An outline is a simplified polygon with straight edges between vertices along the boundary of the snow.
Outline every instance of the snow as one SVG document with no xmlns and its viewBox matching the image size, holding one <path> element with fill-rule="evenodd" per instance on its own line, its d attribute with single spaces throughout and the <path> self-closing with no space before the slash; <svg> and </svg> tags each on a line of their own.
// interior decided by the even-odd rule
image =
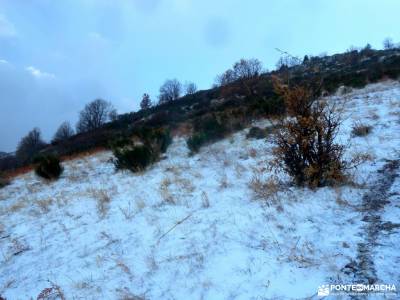
<svg viewBox="0 0 400 300">
<path fill-rule="evenodd" d="M 237 133 L 224 140 L 203 148 L 198 155 L 189 156 L 184 138 L 175 138 L 165 158 L 143 173 L 116 172 L 109 160 L 112 156 L 109 151 L 63 163 L 66 170 L 58 181 L 47 183 L 30 173 L 18 177 L 8 186 L 0 190 L 0 294 L 7 299 L 35 299 L 43 289 L 51 286 L 50 282 L 58 285 L 67 299 L 128 299 L 134 295 L 149 299 L 255 299 L 315 297 L 319 285 L 346 280 L 340 270 L 357 256 L 357 244 L 362 238 L 362 215 L 358 209 L 363 195 L 380 167 L 384 165 L 386 159 L 398 159 L 400 146 L 400 83 L 388 80 L 341 96 L 332 96 L 329 100 L 344 104 L 344 120 L 338 140 L 349 145 L 348 157 L 360 153 L 368 153 L 371 158 L 353 171 L 355 185 L 312 190 L 286 185 L 275 193 L 271 192 L 268 198 L 256 195 L 250 182 L 258 175 L 265 179 L 277 177 L 287 181 L 286 175 L 269 173 L 266 164 L 272 157 L 270 140 L 246 140 L 247 129 Z M 394 230 L 378 250 L 378 277 L 384 283 L 400 284 L 399 257 L 400 234 Z M 399 194 L 400 183 L 398 178 L 391 190 L 391 204 L 384 209 L 383 218 L 396 224 L 399 214 Z M 358 121 L 374 126 L 372 133 L 365 137 L 351 137 L 351 126 Z M 264 126 L 269 124 L 266 119 L 256 122 Z"/>
</svg>

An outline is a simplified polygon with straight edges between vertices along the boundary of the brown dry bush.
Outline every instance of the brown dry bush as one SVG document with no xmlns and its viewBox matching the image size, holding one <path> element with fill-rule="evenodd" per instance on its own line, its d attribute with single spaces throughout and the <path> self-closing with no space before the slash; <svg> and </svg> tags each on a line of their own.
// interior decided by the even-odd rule
<svg viewBox="0 0 400 300">
<path fill-rule="evenodd" d="M 330 106 L 325 102 L 318 99 L 318 88 L 300 86 L 290 87 L 281 83 L 276 77 L 274 83 L 275 91 L 283 98 L 288 116 L 280 120 L 282 127 L 276 132 L 274 140 L 277 147 L 274 152 L 276 157 L 275 164 L 289 174 L 297 185 L 305 185 L 311 187 L 317 187 L 336 184 L 345 180 L 345 171 L 347 167 L 347 163 L 343 160 L 344 146 L 337 144 L 334 140 L 337 135 L 341 121 L 340 115 L 334 106 Z"/>
</svg>

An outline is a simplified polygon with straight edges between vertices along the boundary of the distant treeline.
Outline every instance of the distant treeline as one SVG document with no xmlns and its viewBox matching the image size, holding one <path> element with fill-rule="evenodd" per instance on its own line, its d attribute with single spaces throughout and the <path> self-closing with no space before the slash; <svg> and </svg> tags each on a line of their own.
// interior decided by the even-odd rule
<svg viewBox="0 0 400 300">
<path fill-rule="evenodd" d="M 284 52 L 275 71 L 268 72 L 262 69 L 261 63 L 255 59 L 237 61 L 233 67 L 217 77 L 214 87 L 208 90 L 198 91 L 193 83 L 184 84 L 185 95 L 180 97 L 183 87 L 177 80 L 167 80 L 160 89 L 159 100 L 155 105 L 147 94 L 143 94 L 140 111 L 118 115 L 109 102 L 99 99 L 88 104 L 81 113 L 75 132 L 68 123 L 62 123 L 50 144 L 43 142 L 38 129 L 34 129 L 22 139 L 15 154 L 0 156 L 0 171 L 8 171 L 30 164 L 36 154 L 51 153 L 61 156 L 74 154 L 100 147 L 108 148 L 113 140 L 122 136 L 129 136 L 149 128 L 166 128 L 173 129 L 186 122 L 191 126 L 208 115 L 216 115 L 227 122 L 235 123 L 239 127 L 256 118 L 284 113 L 285 109 L 282 98 L 274 92 L 272 77 L 279 76 L 285 84 L 320 85 L 319 90 L 328 94 L 334 92 L 342 85 L 357 88 L 387 78 L 398 79 L 400 74 L 400 49 L 389 43 L 384 50 L 374 50 L 368 45 L 361 49 L 351 49 L 344 53 L 330 56 L 306 56 L 301 59 Z"/>
</svg>

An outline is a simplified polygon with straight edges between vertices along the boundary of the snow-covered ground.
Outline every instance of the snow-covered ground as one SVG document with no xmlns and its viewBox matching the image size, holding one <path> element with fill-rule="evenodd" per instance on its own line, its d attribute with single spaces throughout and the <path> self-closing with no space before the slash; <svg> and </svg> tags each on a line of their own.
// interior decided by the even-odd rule
<svg viewBox="0 0 400 300">
<path fill-rule="evenodd" d="M 134 299 L 138 296 L 148 299 L 283 299 L 315 297 L 319 285 L 337 282 L 349 284 L 342 268 L 357 257 L 357 245 L 363 238 L 361 205 L 363 195 L 387 159 L 398 159 L 400 146 L 400 86 L 398 82 L 387 81 L 332 98 L 339 103 L 345 103 L 344 120 L 339 140 L 349 146 L 347 157 L 368 153 L 369 159 L 352 172 L 356 185 L 311 190 L 277 183 L 276 179 L 287 180 L 284 174 L 270 172 L 266 164 L 272 157 L 270 140 L 246 140 L 247 129 L 237 133 L 226 139 L 202 149 L 199 154 L 189 157 L 184 138 L 176 138 L 167 153 L 167 157 L 143 173 L 116 172 L 109 160 L 111 153 L 105 152 L 64 163 L 65 170 L 60 180 L 50 183 L 40 180 L 31 172 L 13 180 L 12 184 L 0 190 L 0 295 L 8 299 L 35 299 L 42 290 L 54 284 L 59 286 L 67 299 Z M 400 236 L 396 229 L 377 249 L 377 271 L 380 282 L 400 285 Z M 398 178 L 390 192 L 390 202 L 383 213 L 383 218 L 397 223 L 399 219 L 399 200 L 400 183 Z M 351 126 L 359 121 L 373 126 L 372 134 L 364 137 L 351 137 Z M 264 194 L 255 193 L 260 185 L 269 186 Z M 268 121 L 258 121 L 257 124 L 267 125 Z"/>
</svg>

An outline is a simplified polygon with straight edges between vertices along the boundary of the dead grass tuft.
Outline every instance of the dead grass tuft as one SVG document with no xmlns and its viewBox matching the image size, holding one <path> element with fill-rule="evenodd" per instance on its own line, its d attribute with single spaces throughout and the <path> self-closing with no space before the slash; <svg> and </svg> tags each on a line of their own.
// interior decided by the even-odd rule
<svg viewBox="0 0 400 300">
<path fill-rule="evenodd" d="M 204 191 L 202 191 L 201 198 L 202 202 L 202 206 L 203 208 L 207 208 L 210 207 L 209 199 L 207 193 Z"/>
<path fill-rule="evenodd" d="M 132 276 L 132 273 L 129 267 L 121 260 L 116 260 L 116 265 L 120 268 L 121 268 L 122 271 L 130 276 Z"/>
<path fill-rule="evenodd" d="M 119 208 L 121 212 L 124 216 L 126 220 L 131 220 L 136 214 L 136 213 L 132 207 L 132 204 L 130 200 L 127 207 L 119 207 Z"/>
<path fill-rule="evenodd" d="M 242 165 L 244 164 L 242 164 L 238 162 L 238 163 L 234 164 L 236 165 L 234 166 L 237 178 L 241 178 L 242 177 L 244 172 L 247 170 L 245 166 Z"/>
<path fill-rule="evenodd" d="M 23 199 L 20 199 L 15 203 L 9 207 L 9 212 L 13 213 L 17 213 L 18 212 L 27 206 L 27 204 L 26 199 L 22 198 Z"/>
<path fill-rule="evenodd" d="M 228 179 L 226 174 L 222 174 L 224 175 L 219 179 L 219 188 L 221 189 L 225 189 L 229 186 Z"/>
<path fill-rule="evenodd" d="M 100 217 L 103 218 L 106 216 L 109 210 L 109 206 L 111 201 L 111 198 L 106 189 L 91 189 L 90 192 L 91 193 L 93 198 L 96 199 L 97 203 L 97 210 Z"/>
<path fill-rule="evenodd" d="M 171 179 L 169 178 L 164 178 L 160 185 L 159 192 L 164 201 L 170 204 L 176 204 L 175 200 L 170 191 L 169 188 L 172 183 Z"/>
<path fill-rule="evenodd" d="M 50 211 L 50 207 L 53 203 L 53 199 L 49 198 L 47 199 L 41 199 L 36 201 L 36 205 L 38 206 L 41 211 L 41 212 L 46 214 Z"/>
<path fill-rule="evenodd" d="M 255 171 L 251 180 L 249 183 L 250 188 L 258 199 L 269 200 L 273 202 L 277 202 L 278 198 L 277 196 L 278 192 L 282 189 L 282 184 L 275 176 L 271 176 L 265 180 L 262 171 L 255 170 Z"/>
<path fill-rule="evenodd" d="M 257 150 L 254 148 L 250 148 L 249 151 L 249 156 L 252 158 L 256 158 L 257 156 Z"/>
<path fill-rule="evenodd" d="M 118 299 L 121 300 L 143 300 L 147 299 L 143 296 L 139 296 L 134 294 L 126 287 L 122 288 L 124 289 L 120 288 L 119 288 L 115 291 L 117 291 L 119 295 Z"/>
<path fill-rule="evenodd" d="M 9 248 L 10 257 L 19 255 L 31 249 L 29 245 L 23 240 L 17 239 L 19 238 L 15 238 L 11 240 L 11 245 Z"/>
<path fill-rule="evenodd" d="M 54 283 L 50 281 L 48 282 L 52 285 L 50 287 L 43 289 L 40 293 L 37 298 L 37 300 L 55 300 L 59 299 L 60 300 L 64 300 L 66 299 L 64 294 L 60 287 Z"/>
</svg>

